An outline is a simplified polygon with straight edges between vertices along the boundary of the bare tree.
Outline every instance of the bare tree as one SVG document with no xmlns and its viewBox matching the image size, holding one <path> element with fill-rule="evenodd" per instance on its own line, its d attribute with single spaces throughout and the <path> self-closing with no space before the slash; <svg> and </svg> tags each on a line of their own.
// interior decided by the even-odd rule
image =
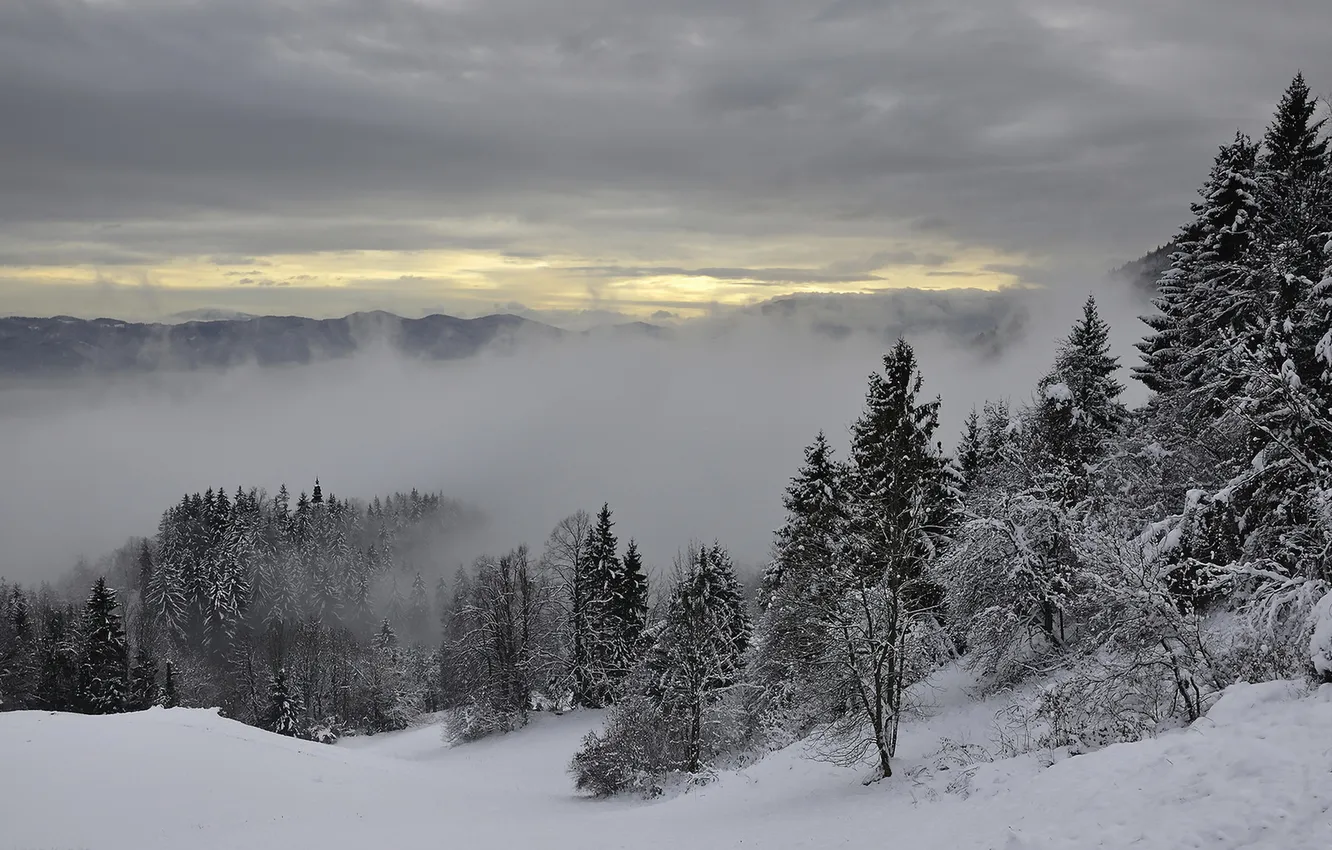
<svg viewBox="0 0 1332 850">
<path fill-rule="evenodd" d="M 904 515 L 880 522 L 851 535 L 849 548 L 878 553 L 866 563 L 844 555 L 834 572 L 835 591 L 810 597 L 803 602 L 805 615 L 818 625 L 823 639 L 799 685 L 800 699 L 815 707 L 816 713 L 836 718 L 818 733 L 824 757 L 839 763 L 854 764 L 873 751 L 878 761 L 878 778 L 891 777 L 901 718 L 913 708 L 906 699 L 909 687 L 923 679 L 949 651 L 947 638 L 939 624 L 932 582 L 925 577 L 920 562 L 929 547 L 924 547 L 919 494 Z"/>
<path fill-rule="evenodd" d="M 559 611 L 555 604 L 557 585 L 530 563 L 526 546 L 522 546 L 497 559 L 483 557 L 476 562 L 476 575 L 470 586 L 470 594 L 460 610 L 453 612 L 461 626 L 450 648 L 453 656 L 476 676 L 476 685 L 454 726 L 461 726 L 460 737 L 470 737 L 524 724 L 535 692 L 544 688 L 559 675 Z"/>
<path fill-rule="evenodd" d="M 571 689 L 576 693 L 585 688 L 591 662 L 590 636 L 591 632 L 590 611 L 593 591 L 590 586 L 588 549 L 593 527 L 592 519 L 587 512 L 580 510 L 559 522 L 549 535 L 541 562 L 542 568 L 557 577 L 558 589 L 554 600 L 561 610 L 561 644 L 569 649 L 564 664 L 566 680 L 564 689 Z"/>
</svg>

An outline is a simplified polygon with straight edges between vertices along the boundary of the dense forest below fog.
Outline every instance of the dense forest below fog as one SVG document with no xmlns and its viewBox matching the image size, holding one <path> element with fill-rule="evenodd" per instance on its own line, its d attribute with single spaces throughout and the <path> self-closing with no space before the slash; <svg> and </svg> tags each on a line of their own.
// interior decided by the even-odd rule
<svg viewBox="0 0 1332 850">
<path fill-rule="evenodd" d="M 900 340 L 872 375 L 844 457 L 821 433 L 813 438 L 782 499 L 787 512 L 756 598 L 744 590 L 723 544 L 687 541 L 655 590 L 632 539 L 622 545 L 610 507 L 560 520 L 539 552 L 521 545 L 430 586 L 423 561 L 436 541 L 473 521 L 464 506 L 418 492 L 360 504 L 327 495 L 210 491 L 168 507 L 155 534 L 128 548 L 77 599 L 57 589 L 0 585 L 0 698 L 2 706 L 105 713 L 175 705 L 220 706 L 228 715 L 278 732 L 321 739 L 404 727 L 426 712 L 443 711 L 458 741 L 515 728 L 537 710 L 608 707 L 607 721 L 572 758 L 576 783 L 595 793 L 656 789 L 667 774 L 703 775 L 719 759 L 806 737 L 830 760 L 872 760 L 878 777 L 892 776 L 901 719 L 916 709 L 913 687 L 943 665 L 961 660 L 991 689 L 1036 682 L 1040 693 L 1024 722 L 1026 746 L 1091 748 L 1195 722 L 1229 683 L 1299 677 L 1332 682 L 1332 168 L 1316 100 L 1297 76 L 1259 142 L 1240 132 L 1221 148 L 1171 251 L 1132 376 L 1153 391 L 1148 404 L 1128 410 L 1108 328 L 1091 297 L 1025 405 L 990 399 L 972 411 L 952 457 L 942 450 L 937 400 L 921 396 L 923 362 Z"/>
</svg>

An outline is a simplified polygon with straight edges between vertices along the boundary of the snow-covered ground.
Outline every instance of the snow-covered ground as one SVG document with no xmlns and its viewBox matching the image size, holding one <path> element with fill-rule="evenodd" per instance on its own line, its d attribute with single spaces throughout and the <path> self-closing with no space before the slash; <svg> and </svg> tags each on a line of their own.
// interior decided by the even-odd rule
<svg viewBox="0 0 1332 850">
<path fill-rule="evenodd" d="M 941 736 L 985 744 L 995 704 L 969 702 L 956 675 L 943 681 L 936 716 L 904 728 L 900 775 L 869 787 L 859 784 L 860 772 L 810 760 L 795 746 L 684 795 L 656 801 L 592 801 L 575 796 L 565 768 L 582 735 L 601 718 L 595 713 L 538 716 L 527 730 L 475 744 L 446 749 L 435 726 L 326 746 L 287 739 L 220 718 L 212 711 L 177 709 L 98 717 L 30 712 L 0 714 L 0 848 L 177 848 L 341 847 L 572 848 L 934 848 L 1141 848 L 1145 850 L 1332 847 L 1332 685 L 1308 695 L 1291 683 L 1236 686 L 1195 726 L 1151 740 L 1058 760 L 1029 755 L 967 769 L 938 770 L 937 752 Z"/>
</svg>

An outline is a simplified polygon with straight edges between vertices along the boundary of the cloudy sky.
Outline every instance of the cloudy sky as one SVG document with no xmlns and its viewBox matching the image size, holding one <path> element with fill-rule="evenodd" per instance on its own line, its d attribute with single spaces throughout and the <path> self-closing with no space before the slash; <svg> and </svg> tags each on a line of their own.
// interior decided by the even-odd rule
<svg viewBox="0 0 1332 850">
<path fill-rule="evenodd" d="M 473 314 L 509 309 L 690 315 L 794 292 L 856 292 L 895 287 L 1060 285 L 1071 275 L 1095 275 L 1160 243 L 1178 226 L 1215 149 L 1239 127 L 1258 134 L 1292 73 L 1302 68 L 1317 93 L 1332 90 L 1332 7 L 1324 0 L 447 0 L 6 0 L 0 4 L 0 313 L 153 316 L 202 307 L 328 315 L 369 308 Z"/>
</svg>

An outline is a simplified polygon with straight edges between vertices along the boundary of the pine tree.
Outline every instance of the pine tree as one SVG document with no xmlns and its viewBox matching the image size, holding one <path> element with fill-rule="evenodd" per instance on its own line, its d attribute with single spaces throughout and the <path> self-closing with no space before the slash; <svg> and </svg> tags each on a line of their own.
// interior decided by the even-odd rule
<svg viewBox="0 0 1332 850">
<path fill-rule="evenodd" d="M 141 599 L 145 597 L 152 582 L 153 568 L 153 561 L 147 538 L 142 541 L 138 558 L 138 573 L 136 587 Z"/>
<path fill-rule="evenodd" d="M 586 584 L 588 596 L 585 604 L 587 628 L 586 639 L 587 663 L 580 670 L 575 685 L 575 700 L 588 707 L 600 707 L 613 700 L 617 684 L 622 677 L 616 669 L 617 658 L 622 656 L 621 637 L 624 628 L 617 616 L 615 597 L 623 590 L 623 566 L 617 554 L 618 542 L 613 530 L 614 523 L 608 504 L 604 503 L 589 534 L 586 558 Z"/>
<path fill-rule="evenodd" d="M 83 642 L 79 666 L 79 700 L 85 713 L 96 714 L 116 713 L 124 710 L 128 693 L 128 663 L 126 642 L 120 616 L 116 611 L 118 605 L 115 592 L 107 586 L 104 578 L 99 577 L 93 587 L 84 609 L 81 627 Z"/>
<path fill-rule="evenodd" d="M 648 616 L 648 582 L 641 555 L 632 537 L 627 545 L 622 561 L 621 582 L 613 599 L 615 616 L 621 628 L 621 647 L 623 654 L 618 661 L 618 668 L 626 673 L 641 656 L 643 649 L 643 638 Z"/>
<path fill-rule="evenodd" d="M 728 555 L 718 545 L 710 549 L 703 547 L 692 550 L 671 594 L 664 622 L 646 661 L 649 693 L 673 724 L 677 724 L 684 770 L 696 773 L 703 764 L 703 735 L 707 714 L 721 692 L 736 684 L 750 637 L 750 625 Z"/>
<path fill-rule="evenodd" d="M 804 464 L 787 487 L 783 500 L 788 518 L 776 535 L 773 560 L 764 575 L 759 601 L 762 612 L 757 628 L 758 640 L 753 670 L 771 709 L 782 713 L 791 709 L 798 679 L 807 673 L 822 641 L 821 626 L 810 614 L 828 591 L 846 531 L 847 517 L 846 469 L 836 461 L 824 433 L 820 431 L 813 443 L 804 450 Z"/>
<path fill-rule="evenodd" d="M 277 734 L 299 738 L 303 711 L 300 699 L 288 678 L 285 668 L 279 668 L 272 678 L 270 691 L 269 722 L 270 729 Z"/>
<path fill-rule="evenodd" d="M 996 401 L 985 401 L 982 411 L 982 466 L 988 468 L 999 462 L 1015 441 L 1017 426 L 1012 416 L 1007 399 L 1003 399 Z"/>
<path fill-rule="evenodd" d="M 1247 293 L 1252 249 L 1260 211 L 1256 169 L 1257 147 L 1242 133 L 1237 133 L 1233 142 L 1219 150 L 1207 182 L 1199 189 L 1200 200 L 1192 204 L 1193 220 L 1177 238 L 1178 249 L 1171 257 L 1171 266 L 1158 283 L 1158 294 L 1154 304 L 1160 312 L 1143 320 L 1152 330 L 1138 345 L 1144 360 L 1134 373 L 1150 390 L 1166 393 L 1208 384 L 1217 364 L 1218 329 L 1237 330 L 1245 326 L 1252 307 Z"/>
<path fill-rule="evenodd" d="M 1075 323 L 1069 336 L 1060 346 L 1053 368 L 1040 382 L 1033 412 L 1034 434 L 1039 448 L 1054 465 L 1053 471 L 1081 479 L 1087 466 L 1104 455 L 1107 439 L 1118 432 L 1127 415 L 1124 405 L 1118 400 L 1124 388 L 1115 377 L 1119 359 L 1109 353 L 1109 328 L 1097 312 L 1094 297 L 1088 296 L 1082 319 Z"/>
<path fill-rule="evenodd" d="M 884 374 L 871 375 L 864 411 L 852 428 L 851 469 L 849 476 L 849 532 L 857 541 L 856 554 L 866 575 L 878 576 L 901 557 L 894 540 L 909 521 L 924 531 L 915 541 L 923 551 L 932 550 L 936 541 L 946 536 L 960 508 L 957 476 L 935 437 L 940 399 L 917 403 L 923 384 L 911 346 L 902 339 L 884 359 Z"/>
<path fill-rule="evenodd" d="M 877 754 L 881 776 L 890 776 L 906 689 L 928 669 L 927 636 L 936 631 L 942 592 L 926 571 L 951 532 L 961 507 L 955 471 L 935 439 L 940 401 L 918 402 L 923 380 L 916 367 L 914 351 L 902 340 L 884 357 L 884 374 L 871 375 L 864 411 L 853 427 L 846 531 L 826 587 L 808 613 L 820 626 L 807 681 L 798 698 L 807 716 L 836 718 L 824 735 L 850 743 L 841 751 L 861 753 L 868 747 Z"/>
<path fill-rule="evenodd" d="M 146 647 L 142 646 L 137 647 L 134 663 L 130 671 L 128 694 L 126 709 L 130 711 L 144 710 L 153 706 L 158 698 L 156 661 Z"/>
<path fill-rule="evenodd" d="M 1327 169 L 1328 140 L 1321 135 L 1327 118 L 1314 120 L 1318 105 L 1301 73 L 1297 73 L 1281 99 L 1274 119 L 1265 132 L 1260 165 L 1263 179 L 1273 198 L 1281 198 L 1294 187 L 1322 175 Z"/>
<path fill-rule="evenodd" d="M 384 651 L 390 650 L 396 647 L 398 643 L 397 637 L 388 618 L 382 620 L 379 630 L 376 633 L 373 639 L 374 648 Z"/>
<path fill-rule="evenodd" d="M 409 640 L 413 643 L 423 643 L 427 639 L 430 625 L 430 607 L 429 598 L 425 582 L 421 573 L 417 571 L 407 601 L 407 612 L 406 616 Z"/>
<path fill-rule="evenodd" d="M 172 662 L 168 660 L 165 665 L 163 682 L 157 697 L 156 704 L 164 708 L 173 708 L 179 706 L 180 702 L 175 682 L 174 668 Z"/>
<path fill-rule="evenodd" d="M 964 422 L 964 429 L 958 445 L 957 454 L 957 463 L 963 489 L 971 489 L 984 466 L 985 458 L 984 436 L 977 410 L 973 407 Z"/>
<path fill-rule="evenodd" d="M 39 708 L 38 677 L 39 647 L 26 596 L 16 584 L 6 592 L 5 583 L 0 580 L 0 611 L 3 615 L 0 625 L 0 709 L 9 710 Z"/>
</svg>

